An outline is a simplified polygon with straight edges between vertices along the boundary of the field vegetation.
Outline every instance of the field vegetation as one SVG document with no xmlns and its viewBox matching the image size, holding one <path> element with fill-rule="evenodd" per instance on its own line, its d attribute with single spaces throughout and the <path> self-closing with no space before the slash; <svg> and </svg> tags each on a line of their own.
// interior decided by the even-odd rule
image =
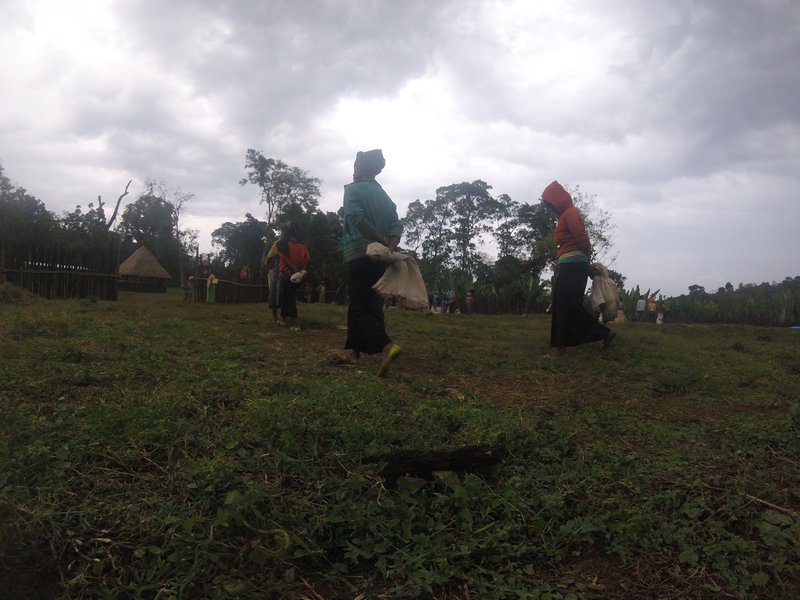
<svg viewBox="0 0 800 600">
<path fill-rule="evenodd" d="M 354 367 L 342 361 L 346 309 L 333 305 L 300 305 L 303 332 L 271 325 L 265 305 L 184 304 L 178 295 L 120 294 L 118 302 L 37 299 L 3 290 L 0 316 L 0 598 L 543 598 L 795 598 L 800 578 L 800 332 L 784 328 L 632 323 L 615 326 L 620 335 L 606 352 L 590 345 L 553 360 L 548 353 L 548 316 L 433 315 L 389 310 L 387 328 L 405 352 L 384 380 L 376 377 L 377 357 Z M 489 472 L 437 472 L 427 479 L 384 480 L 374 457 L 393 450 L 447 450 L 475 444 L 504 445 L 508 456 Z"/>
</svg>

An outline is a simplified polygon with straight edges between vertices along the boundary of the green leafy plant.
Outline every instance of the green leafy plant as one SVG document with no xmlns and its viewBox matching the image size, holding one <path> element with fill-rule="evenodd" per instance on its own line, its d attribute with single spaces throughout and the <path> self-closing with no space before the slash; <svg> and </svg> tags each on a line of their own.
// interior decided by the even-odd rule
<svg viewBox="0 0 800 600">
<path fill-rule="evenodd" d="M 10 597 L 192 597 L 579 598 L 788 596 L 799 587 L 800 531 L 798 516 L 798 373 L 787 367 L 799 357 L 793 332 L 698 326 L 620 327 L 618 344 L 603 353 L 596 347 L 577 348 L 556 360 L 548 356 L 548 317 L 438 316 L 387 310 L 388 328 L 406 351 L 384 380 L 375 377 L 378 358 L 363 357 L 358 367 L 330 359 L 342 345 L 345 311 L 332 305 L 300 306 L 307 328 L 299 334 L 270 324 L 263 306 L 182 304 L 180 297 L 122 294 L 118 303 L 73 301 L 17 306 L 0 316 L 0 402 L 0 576 Z M 508 457 L 490 470 L 437 471 L 427 476 L 384 480 L 378 456 L 394 450 L 447 450 L 475 444 L 504 445 Z"/>
</svg>

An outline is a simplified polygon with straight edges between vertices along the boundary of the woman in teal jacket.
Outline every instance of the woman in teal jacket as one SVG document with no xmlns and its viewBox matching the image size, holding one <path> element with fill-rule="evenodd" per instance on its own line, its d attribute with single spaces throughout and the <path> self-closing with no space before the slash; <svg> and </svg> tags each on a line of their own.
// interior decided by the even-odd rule
<svg viewBox="0 0 800 600">
<path fill-rule="evenodd" d="M 339 248 L 348 267 L 350 298 L 348 313 L 348 332 L 345 347 L 349 361 L 355 362 L 362 354 L 382 354 L 379 375 L 384 375 L 392 362 L 400 353 L 400 347 L 392 342 L 385 330 L 383 298 L 371 288 L 383 275 L 386 265 L 366 256 L 367 245 L 374 242 L 381 243 L 394 251 L 399 243 L 402 229 L 395 205 L 375 178 L 384 168 L 385 160 L 380 149 L 358 152 L 354 164 L 353 183 L 346 185 L 344 193 L 344 215 L 343 236 Z"/>
</svg>

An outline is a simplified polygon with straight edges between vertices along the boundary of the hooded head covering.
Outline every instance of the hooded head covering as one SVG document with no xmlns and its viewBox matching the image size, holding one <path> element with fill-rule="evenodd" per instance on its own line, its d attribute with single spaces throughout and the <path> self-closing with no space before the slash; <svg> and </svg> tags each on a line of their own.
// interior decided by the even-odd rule
<svg viewBox="0 0 800 600">
<path fill-rule="evenodd" d="M 358 180 L 368 179 L 372 179 L 382 171 L 385 165 L 385 161 L 381 149 L 375 149 L 367 151 L 358 151 L 354 165 L 354 174 Z"/>
<path fill-rule="evenodd" d="M 545 189 L 542 193 L 542 200 L 552 206 L 560 216 L 568 207 L 573 205 L 571 196 L 561 184 L 557 181 L 552 181 Z"/>
</svg>

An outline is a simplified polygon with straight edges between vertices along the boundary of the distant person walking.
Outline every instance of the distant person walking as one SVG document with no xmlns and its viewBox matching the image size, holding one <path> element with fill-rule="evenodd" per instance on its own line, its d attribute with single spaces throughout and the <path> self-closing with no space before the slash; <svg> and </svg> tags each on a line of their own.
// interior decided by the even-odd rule
<svg viewBox="0 0 800 600">
<path fill-rule="evenodd" d="M 636 320 L 640 322 L 644 320 L 645 311 L 646 307 L 646 303 L 645 299 L 642 295 L 637 301 L 635 310 Z"/>
<path fill-rule="evenodd" d="M 601 340 L 605 349 L 615 337 L 615 332 L 599 323 L 585 306 L 583 300 L 589 273 L 589 262 L 592 252 L 591 243 L 585 229 L 583 218 L 573 204 L 571 196 L 557 181 L 553 181 L 542 193 L 542 201 L 559 216 L 555 235 L 557 263 L 553 295 L 550 345 L 560 354 L 568 347 Z"/>
<path fill-rule="evenodd" d="M 450 313 L 448 312 L 453 312 L 455 308 L 455 304 L 456 294 L 454 289 L 449 289 L 446 294 L 446 305 L 445 312 Z"/>
<path fill-rule="evenodd" d="M 336 292 L 336 300 L 337 304 L 342 305 L 346 304 L 347 299 L 347 295 L 346 288 L 344 280 L 339 279 Z"/>
<path fill-rule="evenodd" d="M 652 323 L 656 323 L 656 310 L 657 306 L 655 297 L 651 296 L 648 298 L 647 305 L 648 321 Z"/>
<path fill-rule="evenodd" d="M 348 360 L 355 363 L 362 354 L 381 354 L 381 364 L 378 375 L 383 376 L 401 351 L 400 346 L 393 343 L 386 332 L 383 308 L 383 298 L 371 288 L 385 272 L 386 264 L 366 256 L 367 245 L 377 242 L 395 251 L 403 229 L 397 214 L 396 206 L 375 178 L 385 167 L 385 160 L 380 149 L 357 153 L 354 165 L 353 182 L 345 186 L 343 203 L 344 215 L 343 235 L 339 248 L 348 267 L 350 297 L 348 313 L 348 329 L 345 347 Z"/>
<path fill-rule="evenodd" d="M 466 314 L 472 314 L 474 309 L 474 292 L 471 288 L 466 294 L 465 303 Z"/>
<path fill-rule="evenodd" d="M 278 310 L 280 306 L 281 291 L 280 290 L 280 258 L 277 247 L 280 237 L 272 245 L 264 259 L 264 265 L 267 270 L 268 284 L 268 305 L 272 313 L 273 323 L 277 324 L 281 323 L 278 318 Z"/>
<path fill-rule="evenodd" d="M 290 325 L 295 330 L 299 330 L 298 315 L 296 299 L 296 292 L 302 281 L 302 275 L 311 259 L 307 246 L 297 240 L 297 233 L 293 224 L 289 224 L 277 244 L 277 248 L 280 258 L 280 280 L 281 292 L 280 305 L 281 315 L 285 323 Z"/>
</svg>

